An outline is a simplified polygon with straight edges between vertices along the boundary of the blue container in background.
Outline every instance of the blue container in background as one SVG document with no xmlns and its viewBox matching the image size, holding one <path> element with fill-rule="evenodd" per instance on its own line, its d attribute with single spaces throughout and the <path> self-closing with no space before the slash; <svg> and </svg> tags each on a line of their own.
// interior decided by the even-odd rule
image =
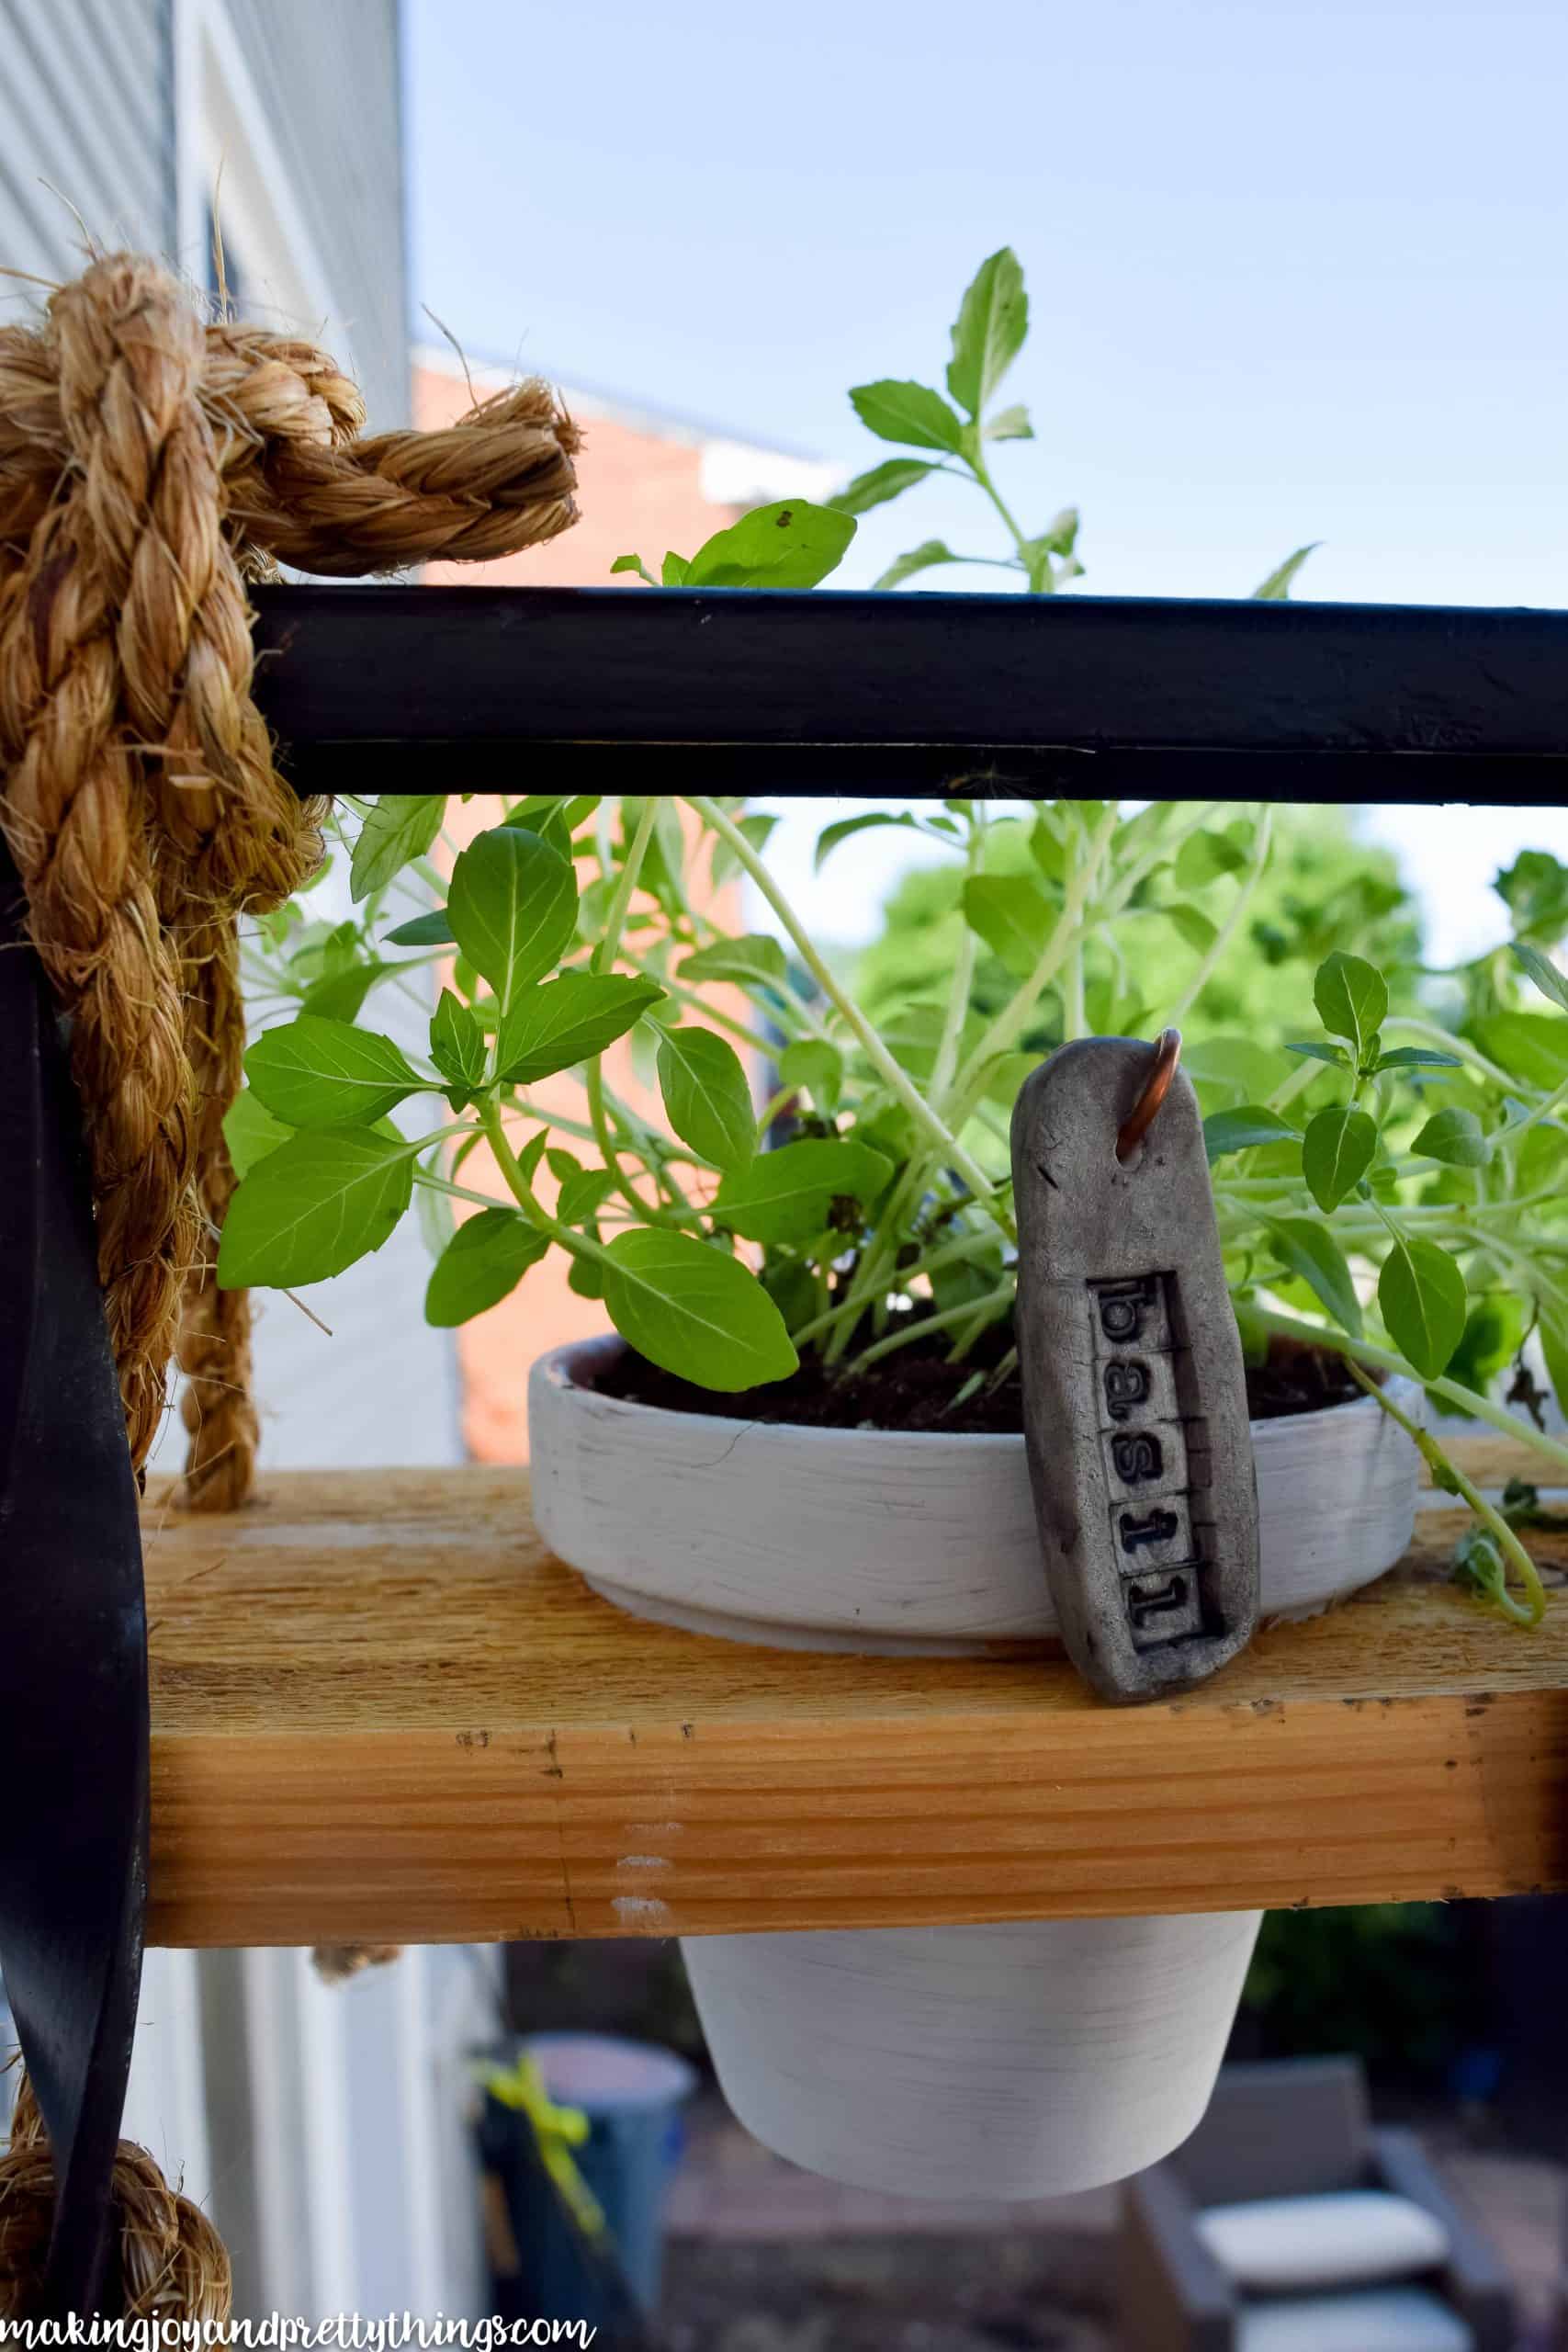
<svg viewBox="0 0 1568 2352">
<path fill-rule="evenodd" d="M 479 2134 L 483 2162 L 502 2188 L 513 2245 L 500 2262 L 493 2214 L 490 2233 L 494 2308 L 499 2316 L 584 2319 L 609 2330 L 631 2309 L 651 2315 L 659 2300 L 667 2196 L 684 2143 L 681 2107 L 695 2086 L 696 2075 L 685 2062 L 664 2049 L 606 2034 L 546 2033 L 519 2039 L 496 2057 L 502 2065 L 525 2053 L 536 2064 L 550 2102 L 587 2119 L 587 2135 L 569 2149 L 571 2161 L 604 2217 L 603 2235 L 583 2232 L 541 2157 L 538 2138 L 527 2114 L 487 2091 Z"/>
</svg>

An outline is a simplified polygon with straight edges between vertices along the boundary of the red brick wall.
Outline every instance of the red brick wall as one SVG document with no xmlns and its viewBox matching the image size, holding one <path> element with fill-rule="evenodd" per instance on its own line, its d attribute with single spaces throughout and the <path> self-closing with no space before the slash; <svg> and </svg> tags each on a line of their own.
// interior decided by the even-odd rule
<svg viewBox="0 0 1568 2352">
<path fill-rule="evenodd" d="M 622 552 L 640 552 L 655 574 L 667 548 L 687 555 L 739 511 L 705 499 L 700 487 L 701 447 L 698 442 L 660 437 L 655 429 L 598 414 L 579 417 L 584 445 L 578 458 L 580 521 L 569 531 L 543 547 L 488 565 L 431 565 L 425 576 L 444 582 L 480 581 L 581 586 L 612 584 L 611 565 Z M 415 424 L 425 429 L 456 422 L 469 405 L 469 392 L 460 371 L 448 375 L 416 361 L 412 379 Z M 633 589 L 640 585 L 633 575 L 615 575 Z"/>
</svg>

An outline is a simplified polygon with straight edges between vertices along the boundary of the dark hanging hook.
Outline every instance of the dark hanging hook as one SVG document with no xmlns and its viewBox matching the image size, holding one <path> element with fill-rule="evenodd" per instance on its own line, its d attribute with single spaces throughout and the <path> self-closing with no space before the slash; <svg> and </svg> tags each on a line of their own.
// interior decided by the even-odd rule
<svg viewBox="0 0 1568 2352">
<path fill-rule="evenodd" d="M 0 1171 L 0 1966 L 54 2158 L 55 2208 L 40 2305 L 28 2317 L 118 2312 L 120 2295 L 109 2196 L 135 2025 L 146 1881 L 149 1761 L 146 1636 L 137 1492 L 102 1306 L 80 1119 L 55 1011 L 25 933 L 20 885 L 0 845 L 0 1099 L 7 1135 Z"/>
</svg>

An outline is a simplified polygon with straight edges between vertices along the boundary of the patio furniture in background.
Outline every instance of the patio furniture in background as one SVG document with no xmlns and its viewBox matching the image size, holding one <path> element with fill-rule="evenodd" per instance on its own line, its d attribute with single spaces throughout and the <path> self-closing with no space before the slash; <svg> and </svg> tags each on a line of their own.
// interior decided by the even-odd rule
<svg viewBox="0 0 1568 2352">
<path fill-rule="evenodd" d="M 1223 2070 L 1205 2120 L 1179 2150 L 1125 2184 L 1117 2271 L 1124 2352 L 1509 2352 L 1516 2340 L 1510 2290 L 1492 2250 L 1443 2188 L 1413 2132 L 1371 2126 L 1361 2067 L 1354 2059 L 1307 2059 Z M 1321 2221 L 1303 2202 L 1322 2200 Z"/>
</svg>

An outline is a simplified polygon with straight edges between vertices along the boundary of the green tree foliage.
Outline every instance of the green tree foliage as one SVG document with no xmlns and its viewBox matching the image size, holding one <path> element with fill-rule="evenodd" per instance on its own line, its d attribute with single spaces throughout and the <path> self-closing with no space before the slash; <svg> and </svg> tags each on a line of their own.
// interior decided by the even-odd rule
<svg viewBox="0 0 1568 2352">
<path fill-rule="evenodd" d="M 1244 1036 L 1294 1034 L 1312 1020 L 1312 978 L 1318 963 L 1335 946 L 1346 947 L 1400 974 L 1400 1011 L 1416 1009 L 1420 936 L 1416 909 L 1403 886 L 1393 852 L 1357 840 L 1348 811 L 1332 806 L 1283 806 L 1274 812 L 1271 856 L 1232 946 L 1206 978 L 1183 1019 L 1184 1032 L 1192 1042 L 1230 1032 Z M 853 960 L 852 983 L 869 1014 L 886 1020 L 909 1004 L 942 1001 L 963 933 L 962 876 L 948 864 L 913 867 L 886 899 L 881 932 Z M 1114 946 L 1179 981 L 1198 968 L 1238 886 L 1234 875 L 1215 874 L 1180 888 L 1173 877 L 1143 885 L 1131 904 Z M 987 874 L 1036 876 L 1029 824 L 1002 808 L 987 837 L 983 861 Z M 1012 983 L 1001 959 L 987 946 L 976 960 L 971 993 L 976 1012 L 988 1016 L 1004 1001 Z M 1091 942 L 1086 951 L 1086 987 L 1099 998 L 1114 988 L 1118 967 L 1110 944 Z M 1024 1043 L 1043 1051 L 1059 1040 L 1059 1001 L 1051 1001 Z"/>
</svg>

